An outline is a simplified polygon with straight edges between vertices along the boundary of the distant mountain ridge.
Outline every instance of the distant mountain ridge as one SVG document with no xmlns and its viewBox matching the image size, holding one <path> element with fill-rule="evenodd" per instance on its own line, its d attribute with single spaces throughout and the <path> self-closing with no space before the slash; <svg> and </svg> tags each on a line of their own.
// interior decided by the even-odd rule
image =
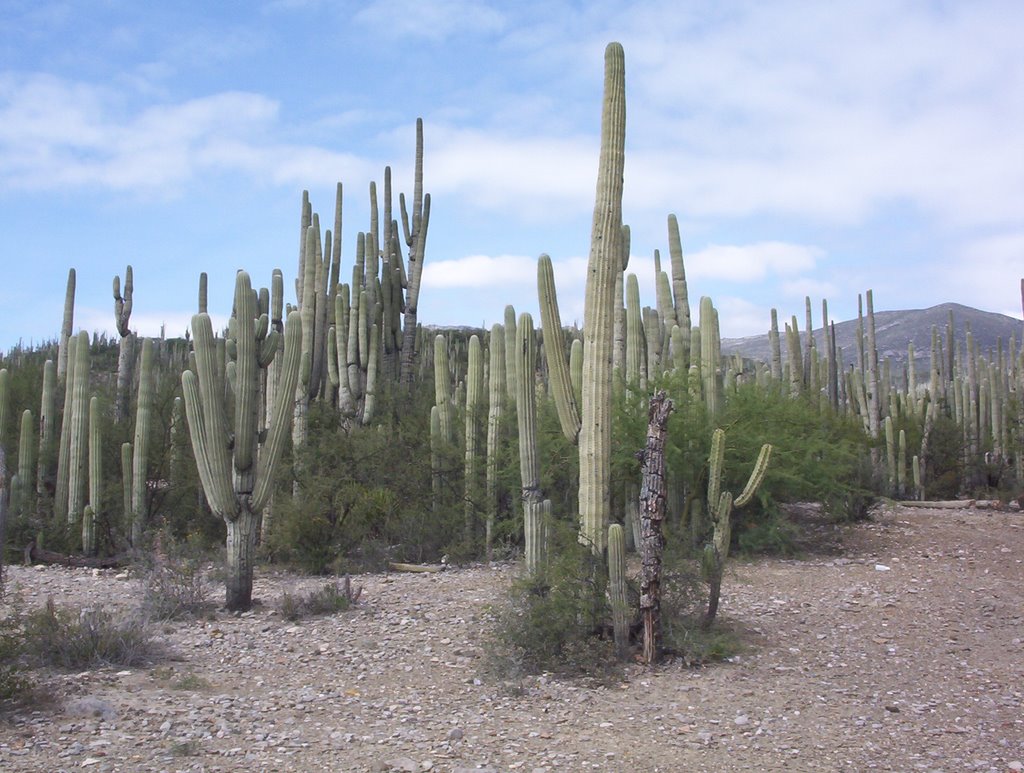
<svg viewBox="0 0 1024 773">
<path fill-rule="evenodd" d="M 946 332 L 952 311 L 954 339 L 963 351 L 968 328 L 979 351 L 986 354 L 997 351 L 1000 339 L 1005 352 L 1012 337 L 1019 349 L 1024 338 L 1024 322 L 1002 314 L 983 311 L 956 303 L 943 303 L 924 310 L 875 311 L 876 344 L 881 362 L 890 357 L 894 365 L 905 366 L 908 356 L 908 343 L 913 342 L 915 353 L 915 364 L 918 372 L 927 372 L 930 367 L 932 328 L 937 327 L 941 343 L 945 346 Z M 771 351 L 768 332 L 762 335 L 722 340 L 722 354 L 738 353 L 747 358 L 770 363 Z M 842 357 L 845 367 L 851 365 L 856 357 L 858 320 L 835 322 L 836 346 L 842 349 Z M 780 338 L 784 361 L 786 356 L 785 325 L 789 320 L 779 318 Z M 823 353 L 824 333 L 820 327 L 813 331 L 819 354 Z M 805 341 L 806 331 L 801 330 L 801 341 Z M 803 326 L 804 320 L 798 316 L 798 323 Z"/>
</svg>

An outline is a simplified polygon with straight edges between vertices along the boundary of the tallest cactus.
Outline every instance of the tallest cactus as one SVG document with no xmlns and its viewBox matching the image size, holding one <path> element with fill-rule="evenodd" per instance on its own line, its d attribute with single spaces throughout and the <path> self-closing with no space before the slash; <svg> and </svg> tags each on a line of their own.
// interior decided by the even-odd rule
<svg viewBox="0 0 1024 773">
<path fill-rule="evenodd" d="M 597 555 L 603 554 L 610 517 L 612 358 L 615 304 L 614 293 L 616 274 L 621 270 L 622 260 L 620 246 L 622 219 L 625 119 L 624 53 L 621 44 L 612 42 L 606 47 L 600 157 L 586 287 L 582 389 L 582 413 L 579 440 L 580 481 L 579 492 L 580 540 Z"/>
</svg>

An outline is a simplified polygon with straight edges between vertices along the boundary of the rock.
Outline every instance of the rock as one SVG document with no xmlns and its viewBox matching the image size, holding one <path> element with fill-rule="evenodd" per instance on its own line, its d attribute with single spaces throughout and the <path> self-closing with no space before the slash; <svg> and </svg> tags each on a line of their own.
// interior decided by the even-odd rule
<svg viewBox="0 0 1024 773">
<path fill-rule="evenodd" d="M 460 742 L 464 737 L 464 732 L 460 727 L 455 727 L 448 732 L 447 736 L 447 740 L 452 743 Z"/>
<path fill-rule="evenodd" d="M 417 773 L 421 770 L 418 763 L 410 758 L 402 757 L 384 761 L 382 770 L 387 771 L 401 771 L 405 773 Z"/>
<path fill-rule="evenodd" d="M 116 717 L 116 712 L 112 705 L 100 699 L 93 697 L 84 697 L 73 700 L 65 706 L 65 713 L 71 716 L 86 717 L 95 717 L 105 719 L 110 719 Z"/>
</svg>

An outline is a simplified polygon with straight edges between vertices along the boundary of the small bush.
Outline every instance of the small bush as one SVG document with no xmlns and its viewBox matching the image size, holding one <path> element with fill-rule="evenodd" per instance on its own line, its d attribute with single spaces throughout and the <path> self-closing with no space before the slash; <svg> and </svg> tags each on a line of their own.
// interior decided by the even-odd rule
<svg viewBox="0 0 1024 773">
<path fill-rule="evenodd" d="M 65 669 L 79 669 L 102 665 L 135 666 L 149 663 L 156 653 L 156 647 L 145 620 L 137 614 L 115 616 L 103 610 L 93 609 L 59 609 L 50 597 L 42 610 L 26 615 L 24 622 L 24 649 L 37 663 Z"/>
<path fill-rule="evenodd" d="M 551 547 L 552 562 L 546 571 L 536 576 L 523 577 L 512 584 L 507 602 L 495 608 L 496 621 L 488 670 L 507 678 L 517 678 L 527 674 L 549 672 L 567 675 L 601 676 L 614 669 L 616 661 L 610 629 L 610 607 L 605 595 L 606 579 L 601 568 L 587 549 L 572 539 L 562 537 L 558 546 Z"/>
<path fill-rule="evenodd" d="M 173 544 L 167 549 L 162 547 L 163 541 L 158 538 L 153 553 L 141 562 L 142 578 L 142 611 L 149 618 L 155 620 L 173 620 L 201 616 L 211 610 L 210 589 L 204 573 L 206 558 L 199 550 L 183 543 Z"/>
<path fill-rule="evenodd" d="M 5 616 L 0 617 L 0 712 L 23 705 L 32 699 L 32 685 L 25 673 L 25 648 L 21 628 L 21 611 L 20 600 L 15 599 Z"/>
<path fill-rule="evenodd" d="M 342 581 L 329 582 L 317 589 L 303 595 L 286 592 L 279 598 L 275 608 L 279 615 L 290 622 L 304 617 L 338 613 L 347 610 L 357 602 L 361 593 L 361 586 L 353 591 L 349 577 L 346 576 Z"/>
</svg>

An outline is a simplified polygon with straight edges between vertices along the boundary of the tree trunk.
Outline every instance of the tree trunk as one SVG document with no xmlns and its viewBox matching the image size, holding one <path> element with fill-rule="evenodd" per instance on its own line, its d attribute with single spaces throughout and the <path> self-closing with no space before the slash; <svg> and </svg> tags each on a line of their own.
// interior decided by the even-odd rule
<svg viewBox="0 0 1024 773">
<path fill-rule="evenodd" d="M 248 611 L 252 605 L 252 594 L 254 563 L 258 530 L 258 515 L 244 507 L 236 519 L 226 520 L 227 530 L 227 566 L 226 589 L 226 606 L 229 611 Z"/>
<path fill-rule="evenodd" d="M 665 512 L 666 497 L 665 462 L 664 450 L 668 418 L 674 406 L 664 391 L 659 391 L 650 400 L 648 430 L 643 462 L 640 497 L 641 537 L 641 571 L 640 604 L 644 627 L 643 658 L 649 664 L 654 663 L 657 657 L 660 637 L 660 577 L 664 539 L 662 528 Z"/>
</svg>

